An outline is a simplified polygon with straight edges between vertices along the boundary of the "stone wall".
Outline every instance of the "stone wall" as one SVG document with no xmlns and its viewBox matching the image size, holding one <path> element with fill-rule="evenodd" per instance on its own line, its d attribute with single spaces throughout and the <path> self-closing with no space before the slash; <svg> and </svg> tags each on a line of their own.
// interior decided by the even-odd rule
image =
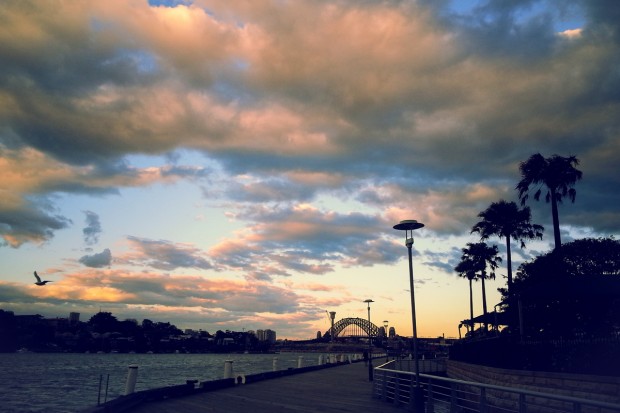
<svg viewBox="0 0 620 413">
<path fill-rule="evenodd" d="M 511 370 L 495 368 L 449 360 L 447 364 L 447 376 L 451 378 L 501 386 L 518 388 L 545 393 L 549 393 L 619 404 L 620 404 L 620 374 L 616 377 L 532 371 Z"/>
</svg>

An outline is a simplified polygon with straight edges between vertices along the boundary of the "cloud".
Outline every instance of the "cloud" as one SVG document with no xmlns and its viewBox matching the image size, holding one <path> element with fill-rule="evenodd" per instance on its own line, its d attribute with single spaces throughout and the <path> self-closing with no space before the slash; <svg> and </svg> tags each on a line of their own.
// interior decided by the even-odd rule
<svg viewBox="0 0 620 413">
<path fill-rule="evenodd" d="M 4 172 L 0 189 L 4 196 L 0 197 L 0 235 L 9 246 L 18 247 L 26 242 L 42 243 L 53 238 L 55 231 L 69 227 L 73 222 L 68 218 L 56 213 L 55 194 L 119 195 L 118 187 L 138 187 L 151 185 L 157 183 L 174 183 L 181 179 L 196 180 L 205 178 L 210 170 L 201 166 L 186 166 L 164 165 L 160 167 L 137 168 L 129 165 L 124 161 L 115 159 L 110 162 L 85 166 L 76 166 L 65 164 L 33 148 L 10 149 L 3 145 L 0 138 L 0 167 Z M 94 214 L 87 211 L 85 234 L 85 243 L 96 242 L 96 236 L 100 230 Z"/>
<path fill-rule="evenodd" d="M 42 197 L 33 197 L 33 200 L 24 200 L 14 207 L 6 204 L 0 200 L 0 235 L 6 244 L 14 248 L 16 248 L 27 242 L 31 242 L 39 244 L 44 242 L 52 238 L 57 230 L 68 228 L 73 221 L 59 214 L 53 214 L 53 208 L 50 202 L 46 199 Z"/>
<path fill-rule="evenodd" d="M 80 258 L 79 262 L 88 267 L 95 268 L 100 268 L 105 267 L 110 265 L 112 261 L 112 255 L 110 250 L 106 248 L 105 250 L 100 253 L 91 255 L 86 255 Z"/>
<path fill-rule="evenodd" d="M 126 237 L 132 249 L 131 251 L 118 257 L 119 262 L 123 262 L 133 265 L 142 265 L 161 270 L 173 270 L 177 268 L 188 268 L 211 269 L 212 265 L 209 260 L 203 257 L 202 251 L 190 245 L 184 244 L 176 244 L 169 241 L 161 240 L 152 240 L 131 236 Z"/>
<path fill-rule="evenodd" d="M 114 314 L 122 319 L 124 314 L 163 321 L 168 317 L 187 325 L 222 325 L 230 327 L 231 323 L 247 322 L 271 325 L 269 320 L 282 319 L 309 321 L 316 319 L 319 307 L 325 304 L 312 297 L 297 293 L 290 289 L 259 282 L 250 283 L 244 280 L 207 279 L 199 276 L 165 275 L 155 272 L 132 272 L 108 269 L 64 274 L 62 279 L 45 289 L 25 287 L 0 281 L 0 308 L 11 308 L 18 312 L 33 313 L 33 303 L 46 302 L 44 306 L 34 305 L 41 314 L 65 314 L 67 306 L 85 313 L 95 313 L 101 305 L 114 307 Z"/>
<path fill-rule="evenodd" d="M 242 208 L 238 215 L 254 224 L 239 233 L 237 239 L 223 241 L 211 248 L 208 253 L 222 269 L 242 269 L 249 276 L 261 279 L 269 279 L 273 276 L 289 276 L 295 273 L 305 273 L 321 275 L 333 272 L 336 265 L 353 266 L 371 266 L 379 264 L 393 263 L 402 258 L 402 247 L 389 240 L 383 239 L 384 234 L 391 229 L 381 216 L 368 214 L 354 213 L 344 214 L 328 210 L 321 210 L 305 203 L 295 205 L 283 205 L 271 208 L 260 205 L 253 205 Z"/>
<path fill-rule="evenodd" d="M 97 243 L 99 239 L 99 235 L 102 231 L 101 225 L 99 220 L 99 216 L 95 213 L 91 211 L 83 211 L 86 217 L 86 225 L 82 230 L 84 238 L 86 245 L 93 245 Z"/>
<path fill-rule="evenodd" d="M 534 151 L 552 153 L 569 146 L 585 160 L 602 151 L 617 127 L 615 85 L 620 82 L 615 71 L 605 69 L 616 65 L 614 42 L 604 41 L 604 31 L 594 31 L 595 23 L 613 25 L 596 7 L 583 3 L 589 20 L 579 40 L 568 43 L 554 34 L 553 23 L 569 10 L 535 12 L 531 2 L 483 5 L 445 24 L 443 10 L 424 4 L 339 2 L 335 4 L 303 2 L 278 6 L 267 4 L 253 6 L 213 3 L 207 12 L 198 6 L 155 7 L 136 3 L 114 2 L 109 5 L 66 5 L 56 13 L 35 2 L 7 8 L 4 32 L 13 34 L 2 60 L 9 64 L 3 77 L 4 124 L 13 150 L 34 150 L 56 161 L 67 172 L 44 191 L 117 191 L 120 185 L 145 185 L 171 176 L 184 178 L 192 166 L 155 170 L 116 170 L 115 179 L 99 180 L 96 173 L 130 153 L 165 154 L 181 146 L 207 152 L 231 174 L 248 173 L 250 180 L 231 183 L 227 195 L 235 201 L 310 201 L 331 189 L 329 181 L 300 185 L 293 175 L 338 176 L 344 191 L 359 188 L 365 179 L 373 186 L 398 177 L 456 185 L 483 180 L 494 190 L 501 190 L 493 179 L 515 180 L 515 165 Z M 81 166 L 83 179 L 73 178 L 73 165 Z M 593 181 L 609 181 L 609 174 L 591 175 Z M 487 162 L 469 162 L 482 155 Z M 30 12 L 28 20 L 20 18 L 26 9 Z"/>
<path fill-rule="evenodd" d="M 619 20 L 614 3 L 583 1 L 558 4 L 535 0 L 505 2 L 355 1 L 236 2 L 212 0 L 155 7 L 146 2 L 109 1 L 53 4 L 28 0 L 8 3 L 0 9 L 0 60 L 4 63 L 0 76 L 0 232 L 3 246 L 18 248 L 29 242 L 46 247 L 60 230 L 72 229 L 70 201 L 106 197 L 106 205 L 84 206 L 87 221 L 82 235 L 86 245 L 95 245 L 102 229 L 95 211 L 148 187 L 152 196 L 170 185 L 202 191 L 201 210 L 191 212 L 214 224 L 213 238 L 204 243 L 179 232 L 118 233 L 115 222 L 106 222 L 106 234 L 126 242 L 114 251 L 115 271 L 92 273 L 114 275 L 114 282 L 94 286 L 90 294 L 146 314 L 158 305 L 177 318 L 190 308 L 193 316 L 217 320 L 218 316 L 252 320 L 252 315 L 198 306 L 210 297 L 195 297 L 182 308 L 173 307 L 175 288 L 165 288 L 160 272 L 235 276 L 252 285 L 294 285 L 298 277 L 314 277 L 329 285 L 339 270 L 392 264 L 402 257 L 402 246 L 390 228 L 401 219 L 416 219 L 427 224 L 420 232 L 424 238 L 441 240 L 438 256 L 422 250 L 419 260 L 436 271 L 450 272 L 463 237 L 468 235 L 478 213 L 499 199 L 515 200 L 520 163 L 534 153 L 578 156 L 585 178 L 577 184 L 577 203 L 561 205 L 560 220 L 566 234 L 614 235 L 620 231 L 620 175 L 615 172 L 620 161 L 620 85 Z M 530 204 L 534 222 L 550 227 L 550 206 L 542 202 Z M 312 319 L 313 297 L 303 297 L 308 306 L 285 313 L 300 324 Z M 110 266 L 112 256 L 105 251 L 79 259 L 85 266 Z M 255 288 L 254 293 L 275 294 L 288 304 L 296 294 Z M 142 286 L 149 299 L 123 289 L 121 282 Z M 135 272 L 136 267 L 149 272 L 154 284 Z M 240 307 L 246 293 L 233 297 Z M 59 292 L 58 286 L 36 294 Z M 216 212 L 229 220 L 216 222 Z"/>
</svg>

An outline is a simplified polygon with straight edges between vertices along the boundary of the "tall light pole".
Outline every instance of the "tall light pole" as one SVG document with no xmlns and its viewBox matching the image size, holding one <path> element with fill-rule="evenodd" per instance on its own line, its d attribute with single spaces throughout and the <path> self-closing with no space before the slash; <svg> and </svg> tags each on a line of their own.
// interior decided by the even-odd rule
<svg viewBox="0 0 620 413">
<path fill-rule="evenodd" d="M 375 302 L 371 299 L 367 299 L 363 302 L 367 303 L 368 313 L 368 324 L 369 322 L 368 329 L 368 356 L 369 360 L 368 364 L 369 370 L 368 375 L 369 373 L 369 381 L 373 381 L 373 377 L 372 354 L 372 349 L 371 332 L 370 309 L 370 303 Z"/>
<path fill-rule="evenodd" d="M 392 227 L 397 230 L 405 231 L 405 244 L 408 250 L 410 287 L 411 305 L 412 316 L 413 338 L 415 373 L 414 405 L 417 412 L 423 412 L 423 403 L 422 394 L 420 386 L 417 334 L 414 285 L 412 259 L 412 247 L 414 242 L 413 235 L 413 231 L 423 227 L 425 225 L 415 220 L 404 220 Z"/>
</svg>

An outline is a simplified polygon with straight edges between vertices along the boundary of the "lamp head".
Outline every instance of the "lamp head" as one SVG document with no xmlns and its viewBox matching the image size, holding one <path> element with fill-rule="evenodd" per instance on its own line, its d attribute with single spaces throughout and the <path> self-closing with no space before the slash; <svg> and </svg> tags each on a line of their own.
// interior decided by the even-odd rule
<svg viewBox="0 0 620 413">
<path fill-rule="evenodd" d="M 393 228 L 397 230 L 401 230 L 410 231 L 418 229 L 424 227 L 424 224 L 419 222 L 415 220 L 403 220 L 398 224 L 394 225 Z"/>
</svg>

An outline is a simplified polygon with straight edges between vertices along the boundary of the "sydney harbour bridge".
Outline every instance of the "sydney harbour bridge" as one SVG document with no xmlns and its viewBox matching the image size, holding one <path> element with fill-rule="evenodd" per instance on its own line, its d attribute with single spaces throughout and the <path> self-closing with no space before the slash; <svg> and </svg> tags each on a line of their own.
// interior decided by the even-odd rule
<svg viewBox="0 0 620 413">
<path fill-rule="evenodd" d="M 339 339 L 343 340 L 346 339 L 375 337 L 385 335 L 385 330 L 383 327 L 379 327 L 365 319 L 359 318 L 344 318 L 334 323 L 332 327 L 324 333 L 324 336 L 330 335 L 333 339 Z"/>
</svg>

